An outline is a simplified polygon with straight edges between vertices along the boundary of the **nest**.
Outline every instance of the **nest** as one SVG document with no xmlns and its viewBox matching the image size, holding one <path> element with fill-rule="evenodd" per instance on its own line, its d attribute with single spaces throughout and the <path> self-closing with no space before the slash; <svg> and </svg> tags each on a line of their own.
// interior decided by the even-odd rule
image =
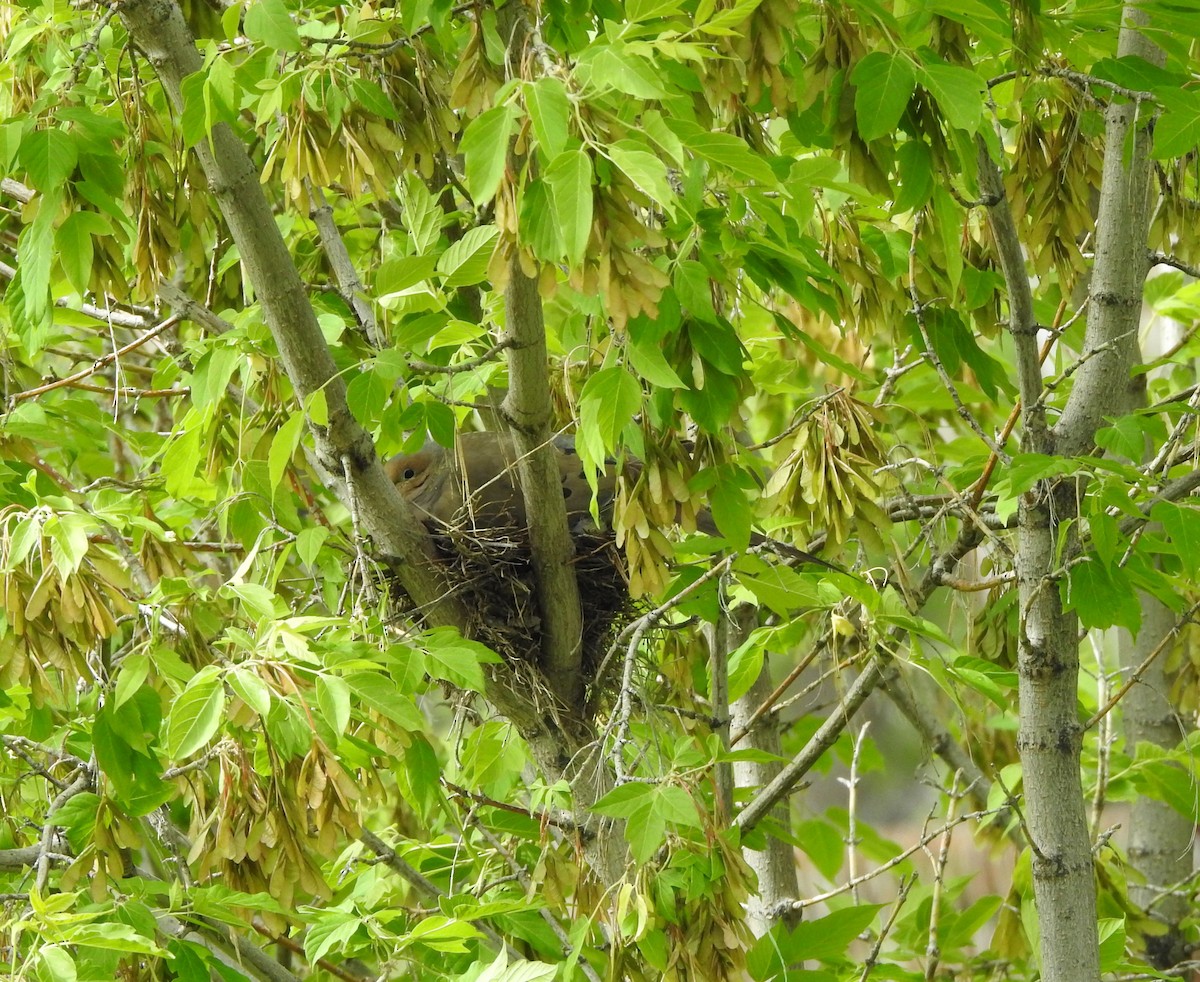
<svg viewBox="0 0 1200 982">
<path fill-rule="evenodd" d="M 541 618 L 528 539 L 505 530 L 439 526 L 431 533 L 437 556 L 447 570 L 447 577 L 470 619 L 463 632 L 496 651 L 513 670 L 536 668 L 542 641 Z M 576 550 L 575 567 L 579 589 L 582 619 L 582 670 L 589 685 L 615 635 L 633 615 L 637 606 L 631 601 L 624 562 L 611 534 L 574 534 Z"/>
</svg>

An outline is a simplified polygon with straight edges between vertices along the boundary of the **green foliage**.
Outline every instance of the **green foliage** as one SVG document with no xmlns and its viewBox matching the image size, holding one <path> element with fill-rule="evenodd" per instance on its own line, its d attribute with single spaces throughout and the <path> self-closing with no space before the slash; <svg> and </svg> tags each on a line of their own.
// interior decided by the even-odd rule
<svg viewBox="0 0 1200 982">
<path fill-rule="evenodd" d="M 866 959 L 876 977 L 1036 978 L 1038 933 L 1029 852 L 1016 859 L 1021 817 L 987 824 L 1023 788 L 1016 735 L 1023 617 L 1009 576 L 1021 508 L 1063 492 L 1077 507 L 1040 584 L 1087 631 L 1142 630 L 1145 596 L 1190 614 L 1200 562 L 1195 489 L 1161 494 L 1194 467 L 1196 342 L 1190 331 L 1139 369 L 1151 408 L 1104 418 L 1093 452 L 1067 458 L 1006 428 L 1018 391 L 1011 308 L 981 192 L 980 153 L 1001 164 L 1041 326 L 1061 328 L 1046 364 L 1045 408 L 1056 419 L 1093 360 L 1079 309 L 1091 260 L 1106 106 L 1130 104 L 1153 121 L 1151 248 L 1195 271 L 1200 127 L 1191 11 L 1160 1 L 1142 5 L 1166 65 L 1117 54 L 1119 6 L 698 0 L 332 6 L 288 0 L 183 7 L 204 65 L 183 80 L 180 107 L 112 10 L 34 0 L 0 10 L 4 79 L 0 92 L 0 325 L 5 403 L 0 430 L 0 863 L 4 970 L 32 979 L 262 977 L 244 949 L 281 945 L 296 976 L 484 979 L 858 979 Z M 570 432 L 593 487 L 617 473 L 611 513 L 622 608 L 585 640 L 586 706 L 556 703 L 531 652 L 503 648 L 519 618 L 544 616 L 528 580 L 502 581 L 512 624 L 481 600 L 462 631 L 421 623 L 371 544 L 346 473 L 365 461 L 319 459 L 312 434 L 347 426 L 331 393 L 298 400 L 261 300 L 280 283 L 255 281 L 253 248 L 231 239 L 218 201 L 264 193 L 299 275 L 356 419 L 385 456 L 497 420 L 516 271 L 535 280 L 545 322 L 552 425 Z M 1193 741 L 1119 749 L 1094 728 L 1084 733 L 1084 771 L 1096 801 L 1151 799 L 1194 821 Z M 1130 897 L 1124 856 L 1098 850 L 1103 971 L 1146 973 L 1159 924 Z M 840 703 L 872 658 L 886 664 L 894 698 L 914 686 L 930 712 L 903 731 L 870 701 L 871 730 L 852 738 Z M 745 914 L 759 887 L 742 851 L 776 838 L 794 847 L 803 877 L 758 939 Z M 726 771 L 805 758 L 813 788 L 749 829 L 738 824 L 767 778 L 725 792 Z M 721 681 L 783 730 L 781 751 L 722 741 Z M 194 154 L 228 125 L 252 161 L 237 187 L 215 187 Z M 1190 325 L 1200 314 L 1200 288 L 1173 273 L 1148 284 L 1148 309 Z M 973 882 L 937 851 L 972 838 L 998 880 Z M 844 572 L 782 564 L 759 534 L 790 547 L 816 543 Z M 712 658 L 702 632 L 740 605 L 754 609 L 746 630 Z M 1164 640 L 1181 704 L 1195 704 L 1196 665 Z M 801 679 L 768 706 L 755 682 L 773 662 L 772 686 L 803 661 Z M 950 744 L 982 769 L 978 788 L 934 756 Z M 1091 719 L 1112 693 L 1087 681 L 1072 712 Z M 634 636 L 624 595 L 662 612 Z M 501 719 L 485 698 L 502 690 L 523 709 Z M 975 536 L 972 566 L 952 544 Z"/>
</svg>

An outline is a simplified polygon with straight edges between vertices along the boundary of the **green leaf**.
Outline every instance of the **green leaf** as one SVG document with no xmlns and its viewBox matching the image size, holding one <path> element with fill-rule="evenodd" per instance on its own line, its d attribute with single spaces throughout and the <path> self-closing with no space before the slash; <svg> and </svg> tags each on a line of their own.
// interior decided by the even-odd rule
<svg viewBox="0 0 1200 982">
<path fill-rule="evenodd" d="M 644 145 L 630 140 L 623 140 L 608 147 L 606 151 L 613 162 L 635 185 L 661 206 L 673 218 L 675 214 L 676 196 L 668 181 L 666 164 L 661 158 L 649 152 Z"/>
<path fill-rule="evenodd" d="M 271 696 L 271 690 L 258 674 L 247 669 L 239 667 L 233 667 L 227 675 L 226 679 L 230 686 L 243 702 L 252 709 L 260 716 L 265 718 L 270 710 Z"/>
<path fill-rule="evenodd" d="M 199 671 L 176 700 L 167 718 L 165 730 L 165 744 L 168 755 L 174 761 L 182 761 L 207 744 L 219 728 L 226 698 L 217 666 L 208 665 Z"/>
<path fill-rule="evenodd" d="M 657 784 L 629 783 L 613 789 L 594 805 L 592 810 L 598 814 L 626 819 L 625 833 L 635 860 L 646 862 L 664 841 L 668 823 L 693 827 L 700 827 L 695 804 L 684 789 L 671 784 Z"/>
<path fill-rule="evenodd" d="M 476 207 L 483 205 L 495 195 L 504 173 L 516 111 L 507 104 L 489 110 L 472 120 L 464 132 L 460 142 L 460 149 L 463 155 L 467 188 Z"/>
<path fill-rule="evenodd" d="M 357 913 L 333 909 L 318 911 L 305 932 L 304 943 L 305 957 L 313 965 L 336 947 L 339 952 L 358 931 L 362 923 L 362 919 Z"/>
<path fill-rule="evenodd" d="M 621 433 L 642 407 L 642 390 L 639 381 L 619 366 L 599 371 L 588 380 L 580 394 L 580 431 L 584 441 L 592 444 L 599 452 L 592 454 L 592 459 L 599 460 L 618 449 Z"/>
<path fill-rule="evenodd" d="M 526 107 L 538 145 L 547 160 L 552 160 L 564 150 L 569 137 L 570 105 L 565 86 L 559 78 L 543 77 L 531 84 L 526 82 L 525 91 Z"/>
<path fill-rule="evenodd" d="M 953 127 L 974 134 L 979 128 L 983 111 L 983 94 L 987 86 L 977 73 L 964 68 L 942 64 L 926 64 L 918 69 L 918 79 L 937 102 L 948 123 Z"/>
<path fill-rule="evenodd" d="M 439 257 L 431 254 L 390 259 L 379 267 L 375 279 L 375 286 L 381 300 L 391 295 L 400 293 L 417 284 L 429 279 L 438 267 Z"/>
<path fill-rule="evenodd" d="M 1124 569 L 1120 567 L 1107 568 L 1094 557 L 1089 557 L 1087 561 L 1078 563 L 1071 567 L 1066 578 L 1060 585 L 1064 606 L 1077 611 L 1081 622 L 1085 627 L 1102 629 L 1121 625 L 1136 635 L 1141 622 L 1141 609 L 1135 589 Z"/>
<path fill-rule="evenodd" d="M 276 595 L 268 588 L 261 584 L 245 582 L 230 582 L 223 585 L 220 591 L 221 597 L 234 596 L 240 600 L 249 615 L 260 618 L 273 618 L 276 614 Z"/>
<path fill-rule="evenodd" d="M 601 88 L 608 87 L 640 99 L 654 100 L 664 98 L 668 93 L 662 84 L 660 70 L 648 59 L 625 48 L 607 44 L 596 51 L 595 55 L 591 60 L 592 82 Z"/>
<path fill-rule="evenodd" d="M 409 697 L 389 677 L 373 672 L 357 672 L 345 675 L 345 681 L 355 695 L 368 707 L 406 730 L 418 732 L 424 729 L 425 721 Z"/>
<path fill-rule="evenodd" d="M 832 881 L 842 867 L 845 860 L 846 847 L 843 835 L 830 821 L 814 819 L 800 822 L 796 830 L 797 843 L 820 873 L 828 880 Z"/>
<path fill-rule="evenodd" d="M 278 51 L 297 52 L 301 50 L 302 44 L 298 29 L 293 21 L 283 0 L 258 0 L 247 8 L 244 19 L 244 27 L 247 37 Z"/>
<path fill-rule="evenodd" d="M 322 714 L 330 726 L 339 737 L 345 733 L 351 717 L 351 690 L 347 683 L 339 676 L 327 674 L 317 676 L 316 687 L 317 702 Z"/>
<path fill-rule="evenodd" d="M 752 519 L 751 508 L 744 489 L 726 470 L 720 470 L 717 482 L 709 493 L 709 503 L 713 518 L 722 536 L 727 539 L 734 549 L 743 550 L 749 545 L 752 528 Z"/>
<path fill-rule="evenodd" d="M 486 279 L 488 266 L 499 231 L 495 224 L 472 227 L 456 242 L 451 245 L 437 261 L 437 269 L 443 276 L 443 287 L 447 289 L 480 283 Z"/>
<path fill-rule="evenodd" d="M 94 521 L 85 516 L 69 512 L 53 515 L 45 521 L 44 530 L 49 537 L 51 544 L 51 554 L 55 567 L 64 578 L 78 570 L 87 554 L 89 547 L 88 535 L 95 527 Z"/>
<path fill-rule="evenodd" d="M 934 168 L 932 152 L 924 142 L 910 139 L 901 144 L 897 151 L 897 162 L 900 178 L 900 192 L 894 206 L 897 212 L 914 211 L 924 206 L 930 199 L 934 185 Z"/>
<path fill-rule="evenodd" d="M 417 174 L 409 172 L 399 183 L 399 194 L 404 225 L 412 239 L 414 250 L 418 255 L 426 253 L 436 244 L 445 215 L 436 199 Z"/>
<path fill-rule="evenodd" d="M 68 216 L 55 232 L 55 241 L 60 265 L 71 286 L 82 295 L 88 291 L 92 270 L 94 251 L 92 239 L 93 234 L 103 234 L 111 229 L 107 220 L 94 212 L 78 211 Z"/>
<path fill-rule="evenodd" d="M 1196 577 L 1200 570 L 1200 513 L 1193 508 L 1184 507 L 1168 502 L 1157 502 L 1151 510 L 1151 518 L 1162 525 L 1182 564 L 1184 572 L 1190 577 Z"/>
<path fill-rule="evenodd" d="M 64 946 L 56 945 L 45 945 L 38 949 L 33 964 L 38 982 L 75 982 L 78 976 L 76 964 L 70 953 Z"/>
<path fill-rule="evenodd" d="M 654 386 L 666 388 L 686 388 L 685 384 L 666 360 L 660 346 L 643 340 L 635 340 L 631 335 L 626 347 L 626 353 L 632 367 L 636 373 Z"/>
<path fill-rule="evenodd" d="M 150 666 L 150 659 L 145 653 L 135 653 L 122 660 L 118 674 L 113 697 L 113 709 L 118 709 L 132 696 L 140 689 L 148 674 Z"/>
<path fill-rule="evenodd" d="M 555 204 L 549 187 L 545 181 L 539 178 L 530 182 L 522 189 L 520 207 L 520 225 L 522 241 L 529 245 L 535 256 L 547 262 L 560 262 L 566 251 L 557 219 Z"/>
<path fill-rule="evenodd" d="M 19 153 L 20 162 L 27 172 L 33 186 L 44 193 L 57 189 L 72 175 L 78 162 L 76 142 L 69 133 L 56 129 L 42 129 L 28 132 L 21 142 Z"/>
<path fill-rule="evenodd" d="M 24 311 L 27 318 L 36 324 L 48 315 L 51 272 L 54 258 L 54 221 L 59 210 L 62 194 L 58 189 L 53 189 L 44 193 L 34 220 L 20 233 L 17 252 L 19 256 L 18 279 L 24 294 Z"/>
<path fill-rule="evenodd" d="M 563 152 L 554 159 L 546 170 L 545 177 L 554 205 L 554 212 L 566 252 L 567 261 L 572 266 L 578 266 L 586 254 L 592 223 L 593 207 L 591 159 L 585 150 L 578 149 Z"/>
<path fill-rule="evenodd" d="M 936 186 L 933 191 L 932 197 L 938 232 L 941 239 L 942 251 L 946 266 L 946 273 L 951 293 L 956 294 L 960 283 L 964 264 L 961 245 L 962 229 L 962 213 L 948 192 L 942 186 Z"/>
<path fill-rule="evenodd" d="M 752 151 L 745 141 L 731 134 L 710 132 L 689 121 L 668 119 L 667 124 L 680 138 L 688 149 L 697 156 L 707 161 L 721 171 L 727 172 L 734 177 L 744 179 L 769 187 L 774 187 L 778 183 L 773 170 L 763 158 Z"/>
<path fill-rule="evenodd" d="M 761 674 L 765 656 L 762 640 L 762 635 L 755 632 L 744 642 L 730 654 L 727 667 L 729 698 L 731 702 L 744 696 Z"/>
<path fill-rule="evenodd" d="M 481 693 L 485 692 L 485 678 L 475 650 L 465 643 L 456 643 L 453 639 L 430 645 L 426 648 L 426 671 L 433 678 L 443 680 L 459 688 Z"/>
<path fill-rule="evenodd" d="M 319 524 L 302 529 L 298 534 L 296 540 L 296 553 L 298 557 L 305 565 L 312 567 L 320 554 L 323 545 L 330 535 L 330 530 Z"/>
<path fill-rule="evenodd" d="M 1155 124 L 1153 142 L 1153 158 L 1164 159 L 1181 156 L 1190 152 L 1200 145 L 1200 95 L 1193 91 L 1181 89 L 1174 91 L 1164 91 L 1159 95 L 1166 109 Z"/>
<path fill-rule="evenodd" d="M 169 442 L 162 458 L 162 472 L 166 489 L 173 497 L 183 501 L 196 496 L 202 500 L 211 500 L 215 490 L 211 482 L 201 479 L 197 472 L 201 461 L 200 440 L 200 425 L 194 423 Z"/>
<path fill-rule="evenodd" d="M 909 56 L 876 51 L 868 54 L 856 65 L 851 75 L 851 82 L 856 86 L 854 103 L 859 133 L 864 141 L 869 142 L 894 132 L 915 88 L 916 76 Z"/>
<path fill-rule="evenodd" d="M 282 482 L 285 471 L 290 464 L 300 441 L 304 428 L 305 417 L 302 412 L 297 411 L 292 413 L 273 435 L 268 453 L 268 477 L 272 493 L 277 493 Z"/>
<path fill-rule="evenodd" d="M 839 961 L 847 957 L 849 947 L 873 922 L 882 905 L 862 905 L 840 909 L 820 919 L 802 921 L 781 943 L 782 952 L 786 960 Z"/>
</svg>

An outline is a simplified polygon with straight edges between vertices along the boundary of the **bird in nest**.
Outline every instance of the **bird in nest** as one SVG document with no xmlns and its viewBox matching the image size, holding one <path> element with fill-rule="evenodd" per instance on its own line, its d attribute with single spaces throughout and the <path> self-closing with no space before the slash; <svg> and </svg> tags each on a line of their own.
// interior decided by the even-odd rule
<svg viewBox="0 0 1200 982">
<path fill-rule="evenodd" d="M 528 526 L 525 505 L 516 470 L 517 451 L 509 437 L 495 432 L 469 432 L 458 435 L 457 454 L 431 441 L 415 453 L 394 456 L 385 463 L 385 471 L 403 495 L 433 527 L 467 525 L 478 532 L 519 532 Z M 553 441 L 569 526 L 575 537 L 600 533 L 591 514 L 592 492 L 572 439 L 560 436 Z M 617 466 L 611 461 L 597 477 L 595 499 L 603 528 L 610 528 L 617 481 Z M 768 544 L 794 560 L 840 571 L 837 567 L 820 558 L 786 544 L 775 542 L 755 533 L 751 544 Z M 708 534 L 719 535 L 710 513 L 705 509 L 697 515 L 697 527 Z M 642 465 L 634 459 L 626 468 L 635 476 Z"/>
</svg>

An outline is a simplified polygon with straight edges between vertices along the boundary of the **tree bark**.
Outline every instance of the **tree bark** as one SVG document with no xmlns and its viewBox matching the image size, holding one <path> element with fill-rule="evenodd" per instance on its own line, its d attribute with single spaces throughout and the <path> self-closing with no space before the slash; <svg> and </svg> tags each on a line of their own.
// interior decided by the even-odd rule
<svg viewBox="0 0 1200 982">
<path fill-rule="evenodd" d="M 800 896 L 794 851 L 790 843 L 768 832 L 764 849 L 743 848 L 743 852 L 748 864 L 757 874 L 758 891 L 749 898 L 746 907 L 747 918 L 755 937 L 762 937 L 770 930 L 780 910 Z M 764 658 L 763 669 L 751 689 L 731 705 L 731 727 L 736 730 L 744 729 L 754 711 L 773 691 L 769 658 Z M 760 750 L 777 757 L 782 753 L 778 714 L 767 713 L 753 725 L 738 747 Z M 735 786 L 741 788 L 764 787 L 777 777 L 783 766 L 781 762 L 738 761 L 733 764 Z M 771 821 L 785 829 L 789 826 L 790 805 L 784 797 L 774 805 L 766 815 Z M 796 915 L 788 914 L 789 922 Z"/>
<path fill-rule="evenodd" d="M 429 554 L 430 544 L 421 522 L 385 475 L 370 437 L 349 412 L 345 389 L 246 149 L 227 125 L 221 123 L 194 148 L 212 192 L 224 216 L 298 399 L 309 412 L 309 426 L 320 458 L 334 476 L 347 471 L 351 484 L 334 488 L 359 518 L 363 530 L 384 554 L 398 559 L 397 574 L 404 589 L 429 624 L 463 627 L 470 621 L 455 592 Z M 538 707 L 513 673 L 500 669 L 487 695 L 526 739 L 536 762 L 550 780 L 571 779 L 582 812 L 609 788 L 606 767 L 583 752 L 594 745 L 595 733 L 579 719 L 562 720 L 556 712 Z M 175 0 L 128 0 L 118 11 L 135 45 L 149 59 L 175 108 L 182 111 L 181 81 L 204 66 Z M 595 868 L 607 882 L 623 868 L 623 843 L 617 838 L 593 843 L 589 850 Z M 549 415 L 541 417 L 542 430 L 531 428 L 524 401 L 509 407 L 519 422 L 517 437 L 539 446 L 529 459 L 554 460 L 546 443 Z M 515 284 L 514 321 L 536 334 L 541 332 L 539 304 L 534 322 L 526 293 L 531 283 Z M 539 375 L 545 393 L 544 333 L 540 349 L 530 347 L 525 356 L 539 363 L 528 374 Z M 310 403 L 319 393 L 327 409 L 314 420 Z M 564 536 L 566 519 L 556 470 L 554 481 Z M 577 671 L 571 683 L 583 686 Z"/>
<path fill-rule="evenodd" d="M 429 542 L 421 524 L 384 473 L 370 437 L 355 420 L 347 404 L 345 386 L 328 349 L 305 290 L 245 148 L 227 124 L 219 123 L 194 149 L 236 245 L 298 399 L 307 413 L 318 454 L 331 474 L 348 476 L 352 487 L 339 489 L 342 500 L 353 500 L 364 530 L 384 554 L 401 559 L 397 571 L 401 584 L 431 624 L 465 624 L 462 608 L 429 556 Z M 133 41 L 152 64 L 173 106 L 182 112 L 181 80 L 204 66 L 178 5 L 172 0 L 131 0 L 118 11 Z M 326 410 L 314 419 L 312 400 L 323 396 Z"/>
<path fill-rule="evenodd" d="M 1169 891 L 1192 876 L 1192 856 L 1193 820 L 1162 801 L 1140 796 L 1132 803 L 1127 848 L 1129 863 L 1144 877 L 1144 883 L 1130 882 L 1130 899 L 1149 915 L 1167 926 L 1167 934 L 1147 938 L 1148 958 L 1157 968 L 1165 969 L 1185 959 L 1189 945 L 1179 929 L 1184 918 L 1192 912 L 1187 896 Z M 1137 744 L 1147 742 L 1164 749 L 1176 748 L 1188 727 L 1168 696 L 1170 685 L 1165 669 L 1165 655 L 1153 659 L 1142 671 L 1140 682 L 1132 687 L 1121 702 L 1129 757 L 1135 757 Z M 1122 665 L 1128 672 L 1137 668 L 1174 628 L 1175 616 L 1160 601 L 1142 595 L 1142 625 L 1136 640 L 1122 630 L 1119 643 Z"/>
<path fill-rule="evenodd" d="M 568 524 L 557 451 L 552 442 L 552 411 L 547 380 L 548 358 L 542 308 L 536 281 L 525 275 L 516 256 L 511 261 L 505 297 L 509 336 L 516 342 L 509 353 L 510 387 L 502 406 L 517 452 L 517 468 L 529 526 L 530 548 L 542 620 L 540 663 L 549 687 L 569 713 L 578 710 L 584 703 L 584 682 L 581 670 L 582 615 L 574 562 L 575 552 Z"/>
<path fill-rule="evenodd" d="M 1100 977 L 1094 870 L 1080 776 L 1081 727 L 1077 712 L 1078 620 L 1062 603 L 1058 582 L 1050 577 L 1064 552 L 1069 553 L 1077 543 L 1079 487 L 1073 481 L 1045 480 L 1025 494 L 1020 503 L 1017 566 L 1021 626 L 1018 656 L 1020 711 L 1018 747 L 1022 761 L 1026 826 L 1033 855 L 1033 882 L 1039 921 L 1042 976 L 1047 982 L 1093 982 Z M 1091 452 L 1104 416 L 1132 411 L 1140 397 L 1140 384 L 1131 377 L 1139 356 L 1137 330 L 1145 279 L 1149 134 L 1135 104 L 1112 104 L 1106 116 L 1105 157 L 1096 234 L 1096 250 L 1083 360 L 1063 415 L 1051 431 L 1046 431 L 1040 379 L 1029 359 L 1037 341 L 1015 317 L 1010 325 L 1022 356 L 1018 360 L 1027 450 L 1069 456 Z M 989 211 L 1011 299 L 1028 294 L 1028 275 L 1012 254 L 1016 234 L 993 167 L 984 160 L 980 184 L 994 201 Z M 1131 27 L 1122 27 L 1118 52 L 1155 59 L 1154 49 Z M 1123 13 L 1124 23 L 1141 24 L 1141 15 L 1130 6 Z M 1010 311 L 1025 306 L 1010 301 Z"/>
</svg>

